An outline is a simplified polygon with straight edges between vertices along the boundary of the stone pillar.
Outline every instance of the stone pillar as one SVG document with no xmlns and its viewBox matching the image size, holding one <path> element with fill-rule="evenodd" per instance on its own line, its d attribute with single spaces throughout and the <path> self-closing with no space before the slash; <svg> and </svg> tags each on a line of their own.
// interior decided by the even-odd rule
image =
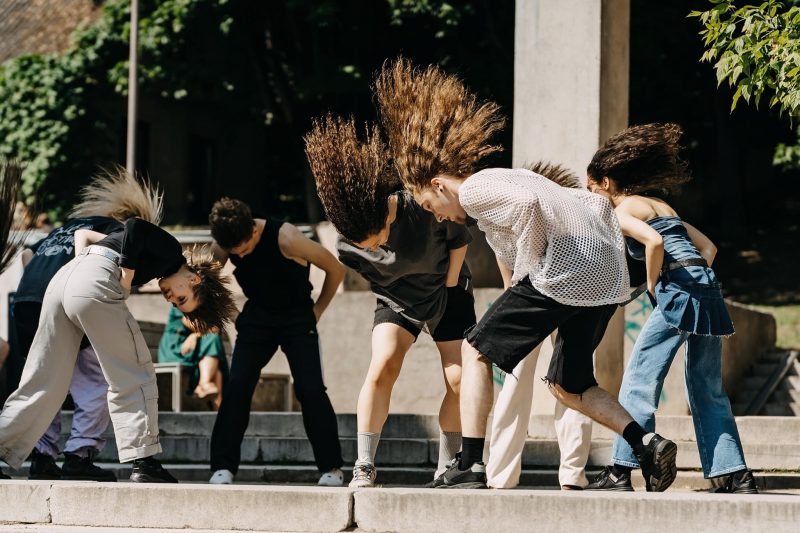
<svg viewBox="0 0 800 533">
<path fill-rule="evenodd" d="M 513 136 L 513 165 L 519 166 L 542 159 L 563 164 L 585 179 L 585 170 L 596 149 L 611 135 L 627 126 L 628 117 L 629 38 L 630 0 L 516 0 L 515 31 L 515 82 Z M 606 336 L 596 354 L 596 373 L 599 382 L 614 393 L 618 391 L 624 362 L 623 351 L 624 315 L 619 311 L 609 325 Z M 549 393 L 537 382 L 533 412 L 552 414 L 552 402 L 548 399 Z M 543 349 L 536 374 L 547 368 Z"/>
</svg>

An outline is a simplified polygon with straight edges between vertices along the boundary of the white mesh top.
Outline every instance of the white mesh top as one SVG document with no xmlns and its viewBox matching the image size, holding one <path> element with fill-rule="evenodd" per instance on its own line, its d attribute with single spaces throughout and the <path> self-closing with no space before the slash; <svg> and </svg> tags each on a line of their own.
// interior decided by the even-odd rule
<svg viewBox="0 0 800 533">
<path fill-rule="evenodd" d="M 565 305 L 588 307 L 625 302 L 628 298 L 629 285 L 624 242 L 613 207 L 607 199 L 585 190 L 564 188 L 541 176 L 525 169 L 507 169 L 495 168 L 482 170 L 466 179 L 459 188 L 459 200 L 468 215 L 475 218 L 497 256 L 514 271 L 512 285 L 528 276 L 534 288 L 543 294 Z"/>
</svg>

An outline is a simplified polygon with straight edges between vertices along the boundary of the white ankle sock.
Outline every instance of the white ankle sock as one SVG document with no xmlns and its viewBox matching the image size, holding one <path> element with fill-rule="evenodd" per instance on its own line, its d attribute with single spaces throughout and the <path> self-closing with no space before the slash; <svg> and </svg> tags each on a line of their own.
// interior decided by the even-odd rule
<svg viewBox="0 0 800 533">
<path fill-rule="evenodd" d="M 645 446 L 649 444 L 649 443 L 655 435 L 655 433 L 650 432 L 652 433 L 647 433 L 643 438 L 642 436 L 642 441 Z"/>
<path fill-rule="evenodd" d="M 455 458 L 457 453 L 461 450 L 462 440 L 462 436 L 461 432 L 450 432 L 440 431 L 439 451 L 438 458 L 437 469 L 435 477 L 443 473 L 449 463 Z"/>
<path fill-rule="evenodd" d="M 362 432 L 357 432 L 357 462 L 364 463 L 375 464 L 375 458 L 377 447 L 380 437 L 380 433 Z"/>
</svg>

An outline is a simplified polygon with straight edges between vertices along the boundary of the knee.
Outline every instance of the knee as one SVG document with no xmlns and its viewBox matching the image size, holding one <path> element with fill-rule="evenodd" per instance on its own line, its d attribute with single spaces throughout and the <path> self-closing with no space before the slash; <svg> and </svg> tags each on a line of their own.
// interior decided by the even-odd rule
<svg viewBox="0 0 800 533">
<path fill-rule="evenodd" d="M 487 366 L 491 366 L 492 363 L 475 348 L 465 340 L 464 340 L 461 347 L 462 363 L 463 367 L 483 365 Z"/>
<path fill-rule="evenodd" d="M 401 363 L 395 360 L 389 359 L 369 373 L 367 377 L 367 384 L 375 389 L 382 390 L 391 390 L 399 376 L 401 369 Z"/>
<path fill-rule="evenodd" d="M 580 395 L 566 391 L 561 385 L 551 382 L 547 382 L 548 388 L 551 393 L 559 402 L 568 407 L 573 408 L 580 403 Z"/>
</svg>

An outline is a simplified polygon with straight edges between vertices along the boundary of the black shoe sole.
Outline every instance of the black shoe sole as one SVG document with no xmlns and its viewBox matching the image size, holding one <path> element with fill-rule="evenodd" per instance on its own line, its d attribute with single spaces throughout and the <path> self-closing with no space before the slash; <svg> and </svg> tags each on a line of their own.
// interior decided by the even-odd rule
<svg viewBox="0 0 800 533">
<path fill-rule="evenodd" d="M 50 480 L 48 481 L 62 480 L 64 476 L 42 475 L 29 475 L 28 480 Z"/>
<path fill-rule="evenodd" d="M 677 476 L 677 468 L 676 464 L 677 446 L 674 442 L 668 440 L 664 440 L 656 446 L 653 459 L 653 472 L 650 472 L 648 492 L 662 492 L 668 489 L 670 485 L 674 482 Z"/>
<path fill-rule="evenodd" d="M 129 481 L 137 483 L 170 483 L 174 484 L 179 482 L 176 480 L 174 481 L 165 479 L 158 477 L 152 476 L 145 474 L 132 474 Z"/>
<path fill-rule="evenodd" d="M 484 482 L 466 482 L 452 485 L 441 485 L 434 488 L 441 489 L 488 489 L 488 485 Z"/>
<path fill-rule="evenodd" d="M 591 491 L 608 491 L 629 492 L 634 492 L 633 487 L 605 487 L 591 488 L 587 487 L 582 490 Z"/>
<path fill-rule="evenodd" d="M 115 482 L 117 481 L 116 477 L 110 477 L 104 478 L 89 476 L 82 476 L 78 475 L 72 476 L 65 476 L 67 475 L 61 477 L 61 480 L 80 481 L 110 482 Z"/>
</svg>

